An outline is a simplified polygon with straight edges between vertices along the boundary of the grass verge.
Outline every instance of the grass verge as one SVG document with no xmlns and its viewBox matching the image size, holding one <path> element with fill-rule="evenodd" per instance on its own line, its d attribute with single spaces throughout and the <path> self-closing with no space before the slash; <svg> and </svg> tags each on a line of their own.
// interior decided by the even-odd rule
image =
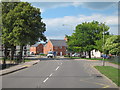
<svg viewBox="0 0 120 90">
<path fill-rule="evenodd" d="M 120 73 L 120 69 L 115 68 L 110 66 L 95 66 L 95 68 L 101 72 L 103 74 L 113 81 L 115 83 L 116 83 L 117 86 L 120 86 L 120 80 L 119 79 L 120 75 L 117 73 Z"/>
<path fill-rule="evenodd" d="M 26 59 L 25 58 L 25 62 L 30 62 L 32 60 Z"/>
</svg>

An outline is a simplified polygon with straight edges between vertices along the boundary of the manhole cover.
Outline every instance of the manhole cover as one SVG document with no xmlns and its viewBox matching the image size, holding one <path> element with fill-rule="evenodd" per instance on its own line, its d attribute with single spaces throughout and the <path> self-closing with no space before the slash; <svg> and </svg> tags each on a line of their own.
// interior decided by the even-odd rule
<svg viewBox="0 0 120 90">
<path fill-rule="evenodd" d="M 95 77 L 103 77 L 99 75 L 98 75 Z"/>
<path fill-rule="evenodd" d="M 103 76 L 99 74 L 93 74 L 94 77 L 102 78 Z"/>
</svg>

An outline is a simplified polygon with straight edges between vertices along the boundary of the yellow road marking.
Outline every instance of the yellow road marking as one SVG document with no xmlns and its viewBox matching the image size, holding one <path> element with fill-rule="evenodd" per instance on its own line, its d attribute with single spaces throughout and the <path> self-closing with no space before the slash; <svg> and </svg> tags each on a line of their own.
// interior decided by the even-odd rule
<svg viewBox="0 0 120 90">
<path fill-rule="evenodd" d="M 100 85 L 105 87 L 101 87 L 104 88 L 108 88 L 109 86 L 110 85 L 100 84 L 102 83 L 91 82 L 83 80 L 79 80 L 81 81 L 94 84 Z"/>
<path fill-rule="evenodd" d="M 108 88 L 110 86 L 108 85 L 105 86 L 101 88 Z"/>
<path fill-rule="evenodd" d="M 32 65 L 25 65 L 22 67 L 30 67 Z"/>
</svg>

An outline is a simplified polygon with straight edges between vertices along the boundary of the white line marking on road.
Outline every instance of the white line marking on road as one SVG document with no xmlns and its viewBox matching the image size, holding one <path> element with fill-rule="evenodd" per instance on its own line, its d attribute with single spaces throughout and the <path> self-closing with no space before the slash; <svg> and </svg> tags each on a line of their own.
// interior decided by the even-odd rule
<svg viewBox="0 0 120 90">
<path fill-rule="evenodd" d="M 56 72 L 59 68 L 59 65 L 56 69 Z"/>
<path fill-rule="evenodd" d="M 45 83 L 49 78 L 46 78 L 43 82 Z"/>
<path fill-rule="evenodd" d="M 50 74 L 50 76 L 48 77 L 50 77 L 54 74 Z"/>
</svg>

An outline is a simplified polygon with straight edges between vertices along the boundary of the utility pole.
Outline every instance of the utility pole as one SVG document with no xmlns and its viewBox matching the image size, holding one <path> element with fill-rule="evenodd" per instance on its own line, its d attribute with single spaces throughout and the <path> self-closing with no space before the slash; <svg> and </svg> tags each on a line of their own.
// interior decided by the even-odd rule
<svg viewBox="0 0 120 90">
<path fill-rule="evenodd" d="M 102 34 L 103 40 L 103 44 L 101 48 L 103 49 L 103 55 L 102 66 L 105 66 L 105 58 L 106 56 L 104 50 L 105 52 L 104 48 L 105 44 L 104 46 L 105 42 L 105 36 L 104 38 L 105 31 L 104 33 L 105 29 L 104 31 L 105 26 L 104 28 L 105 23 L 105 22 L 102 24 L 100 24 L 98 25 L 103 27 L 103 36 Z"/>
<path fill-rule="evenodd" d="M 105 66 L 105 58 L 106 56 L 104 50 L 105 52 L 104 48 L 105 44 L 104 46 L 105 42 L 105 38 L 104 40 L 105 37 L 104 36 L 105 32 L 104 34 L 104 29 L 105 21 L 103 24 L 103 56 L 104 54 L 103 59 L 103 66 Z"/>
</svg>

